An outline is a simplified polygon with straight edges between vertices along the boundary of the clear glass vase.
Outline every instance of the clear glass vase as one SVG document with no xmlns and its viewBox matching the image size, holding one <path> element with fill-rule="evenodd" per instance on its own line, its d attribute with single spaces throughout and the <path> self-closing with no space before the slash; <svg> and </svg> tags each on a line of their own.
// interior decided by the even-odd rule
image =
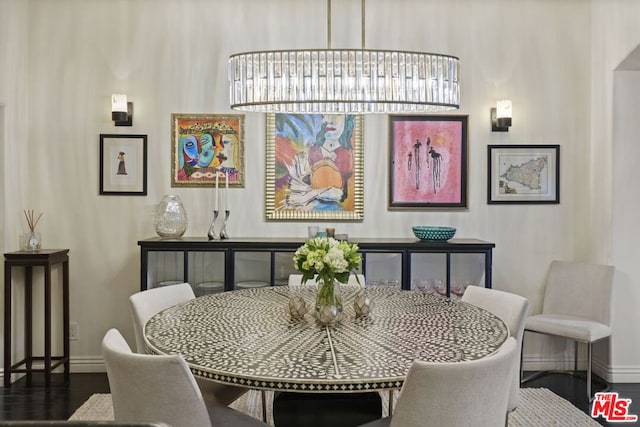
<svg viewBox="0 0 640 427">
<path fill-rule="evenodd" d="M 41 238 L 41 233 L 33 231 L 32 232 L 24 233 L 22 239 L 22 246 L 23 250 L 30 251 L 36 251 L 41 249 L 41 245 L 42 241 Z"/>
<path fill-rule="evenodd" d="M 162 237 L 177 238 L 182 236 L 186 231 L 188 223 L 187 215 L 184 207 L 180 199 L 177 195 L 165 195 L 157 207 L 154 218 L 154 225 L 156 233 Z"/>
<path fill-rule="evenodd" d="M 342 298 L 340 294 L 339 282 L 335 280 L 318 280 L 317 286 L 316 307 L 316 318 L 320 324 L 327 325 L 333 324 L 339 321 L 343 312 Z"/>
</svg>

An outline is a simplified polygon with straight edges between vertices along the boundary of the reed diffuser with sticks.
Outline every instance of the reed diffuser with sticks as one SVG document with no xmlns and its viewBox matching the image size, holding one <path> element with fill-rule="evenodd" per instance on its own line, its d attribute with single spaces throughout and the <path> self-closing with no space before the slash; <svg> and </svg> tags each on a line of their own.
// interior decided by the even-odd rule
<svg viewBox="0 0 640 427">
<path fill-rule="evenodd" d="M 42 216 L 42 212 L 36 217 L 33 210 L 24 210 L 24 214 L 30 231 L 24 234 L 23 241 L 23 246 L 24 250 L 35 251 L 41 249 L 41 233 L 34 231 L 37 225 Z"/>
</svg>

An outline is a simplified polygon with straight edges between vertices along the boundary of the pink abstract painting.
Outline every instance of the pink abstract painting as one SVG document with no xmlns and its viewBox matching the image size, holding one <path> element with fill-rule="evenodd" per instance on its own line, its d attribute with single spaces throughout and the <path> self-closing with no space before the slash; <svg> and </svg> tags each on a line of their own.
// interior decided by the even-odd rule
<svg viewBox="0 0 640 427">
<path fill-rule="evenodd" d="M 466 207 L 466 116 L 390 116 L 390 127 L 391 150 L 392 154 L 390 176 L 391 192 L 390 203 L 391 207 Z"/>
</svg>

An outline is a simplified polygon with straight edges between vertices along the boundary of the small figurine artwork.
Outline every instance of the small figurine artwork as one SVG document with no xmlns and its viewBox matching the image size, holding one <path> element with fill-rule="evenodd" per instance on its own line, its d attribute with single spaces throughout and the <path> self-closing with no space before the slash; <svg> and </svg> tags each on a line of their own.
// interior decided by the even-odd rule
<svg viewBox="0 0 640 427">
<path fill-rule="evenodd" d="M 119 162 L 118 165 L 117 175 L 127 175 L 125 161 L 125 155 L 126 153 L 121 151 L 120 153 L 119 151 L 118 158 L 117 156 Z"/>
</svg>

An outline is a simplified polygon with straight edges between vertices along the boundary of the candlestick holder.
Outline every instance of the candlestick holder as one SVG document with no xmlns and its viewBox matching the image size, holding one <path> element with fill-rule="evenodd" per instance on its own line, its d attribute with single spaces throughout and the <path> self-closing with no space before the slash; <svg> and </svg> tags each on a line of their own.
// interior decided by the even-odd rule
<svg viewBox="0 0 640 427">
<path fill-rule="evenodd" d="M 219 214 L 219 210 L 214 210 L 214 213 L 213 220 L 210 226 L 208 231 L 207 236 L 209 240 L 218 240 L 219 236 L 215 234 L 215 224 Z"/>
<path fill-rule="evenodd" d="M 225 215 L 223 220 L 222 227 L 220 231 L 220 239 L 229 239 L 229 237 L 227 233 L 226 232 L 226 224 L 230 215 L 230 211 L 229 210 L 225 210 Z"/>
</svg>

